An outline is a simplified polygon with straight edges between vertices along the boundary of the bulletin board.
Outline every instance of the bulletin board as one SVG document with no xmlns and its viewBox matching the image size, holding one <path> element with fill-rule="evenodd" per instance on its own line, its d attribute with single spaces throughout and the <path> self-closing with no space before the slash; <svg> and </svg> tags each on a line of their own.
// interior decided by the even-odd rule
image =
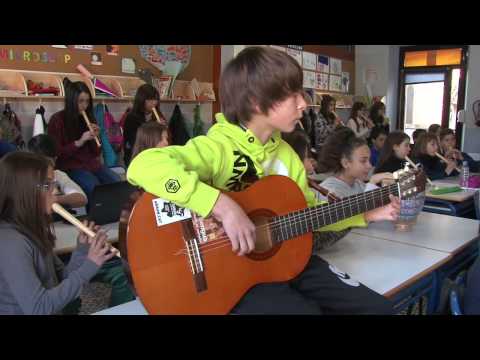
<svg viewBox="0 0 480 360">
<path fill-rule="evenodd" d="M 75 49 L 73 45 L 67 45 L 67 48 L 55 48 L 50 45 L 0 45 L 0 69 L 8 69 L 69 73 L 77 73 L 76 66 L 82 63 L 92 73 L 98 75 L 129 76 L 137 76 L 122 72 L 122 58 L 133 58 L 136 64 L 136 68 L 149 69 L 156 77 L 161 74 L 157 68 L 142 58 L 137 45 L 119 45 L 117 56 L 107 54 L 107 45 L 93 45 L 92 50 L 85 50 Z M 195 78 L 202 82 L 213 82 L 213 45 L 191 45 L 191 60 L 187 68 L 179 75 L 178 79 L 189 80 Z M 91 52 L 100 53 L 102 65 L 91 65 Z"/>
</svg>

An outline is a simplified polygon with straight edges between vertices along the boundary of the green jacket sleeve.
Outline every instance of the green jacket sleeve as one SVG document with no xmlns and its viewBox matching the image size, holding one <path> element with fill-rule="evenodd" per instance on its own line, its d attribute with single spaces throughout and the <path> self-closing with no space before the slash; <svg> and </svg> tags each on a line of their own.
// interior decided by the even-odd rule
<svg viewBox="0 0 480 360">
<path fill-rule="evenodd" d="M 367 225 L 363 213 L 355 216 L 351 217 L 330 225 L 321 228 L 317 230 L 322 232 L 327 231 L 340 231 L 348 228 L 355 227 L 366 227 Z M 311 207 L 319 205 L 326 202 L 321 202 L 317 201 L 314 193 L 308 185 L 306 174 L 303 164 L 302 165 L 294 179 L 301 189 L 305 196 L 308 206 Z"/>
<path fill-rule="evenodd" d="M 220 191 L 205 182 L 212 180 L 221 167 L 221 156 L 222 152 L 221 145 L 204 136 L 198 136 L 183 146 L 171 146 L 146 150 L 135 157 L 128 168 L 127 179 L 130 183 L 143 189 L 163 199 L 168 200 L 194 211 L 202 216 L 208 216 L 213 208 L 219 195 Z"/>
</svg>

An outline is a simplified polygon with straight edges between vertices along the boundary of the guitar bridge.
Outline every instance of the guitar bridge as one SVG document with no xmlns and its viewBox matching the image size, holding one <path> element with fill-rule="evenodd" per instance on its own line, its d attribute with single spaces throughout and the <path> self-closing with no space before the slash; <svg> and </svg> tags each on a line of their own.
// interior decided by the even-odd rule
<svg viewBox="0 0 480 360">
<path fill-rule="evenodd" d="M 198 245 L 198 241 L 193 234 L 195 234 L 191 220 L 190 219 L 182 221 L 182 226 L 184 239 L 190 239 L 188 240 L 184 240 L 190 265 L 190 268 L 192 272 L 193 279 L 197 292 L 201 292 L 207 290 L 207 286 L 203 263 L 200 250 Z"/>
</svg>

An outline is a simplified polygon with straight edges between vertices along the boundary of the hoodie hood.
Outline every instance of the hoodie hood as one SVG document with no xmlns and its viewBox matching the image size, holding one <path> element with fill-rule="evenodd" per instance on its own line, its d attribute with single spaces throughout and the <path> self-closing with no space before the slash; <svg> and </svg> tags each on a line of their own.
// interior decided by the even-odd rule
<svg viewBox="0 0 480 360">
<path fill-rule="evenodd" d="M 229 122 L 223 113 L 217 113 L 215 116 L 217 123 L 211 127 L 208 133 L 209 137 L 215 138 L 220 140 L 224 136 L 231 142 L 235 143 L 237 147 L 252 158 L 261 163 L 266 160 L 268 154 L 275 152 L 279 146 L 282 140 L 280 132 L 277 131 L 273 133 L 272 137 L 268 140 L 266 144 L 262 144 L 260 141 L 250 129 L 245 129 L 238 125 Z"/>
</svg>

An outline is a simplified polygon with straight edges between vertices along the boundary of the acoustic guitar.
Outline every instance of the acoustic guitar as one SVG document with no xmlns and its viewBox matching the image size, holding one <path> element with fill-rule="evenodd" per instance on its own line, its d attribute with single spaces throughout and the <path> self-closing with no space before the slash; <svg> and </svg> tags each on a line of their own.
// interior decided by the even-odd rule
<svg viewBox="0 0 480 360">
<path fill-rule="evenodd" d="M 256 226 L 256 246 L 254 251 L 244 256 L 239 256 L 232 252 L 231 244 L 220 223 L 212 217 L 202 218 L 189 210 L 145 192 L 135 205 L 130 218 L 127 233 L 127 246 L 134 285 L 143 304 L 150 314 L 227 314 L 250 288 L 261 283 L 288 281 L 300 274 L 308 262 L 312 252 L 312 231 L 365 212 L 389 204 L 389 193 L 404 199 L 425 191 L 425 175 L 419 170 L 403 170 L 394 174 L 395 184 L 348 197 L 334 203 L 308 208 L 302 190 L 288 177 L 276 175 L 264 177 L 245 190 L 226 194 L 240 205 Z"/>
</svg>

